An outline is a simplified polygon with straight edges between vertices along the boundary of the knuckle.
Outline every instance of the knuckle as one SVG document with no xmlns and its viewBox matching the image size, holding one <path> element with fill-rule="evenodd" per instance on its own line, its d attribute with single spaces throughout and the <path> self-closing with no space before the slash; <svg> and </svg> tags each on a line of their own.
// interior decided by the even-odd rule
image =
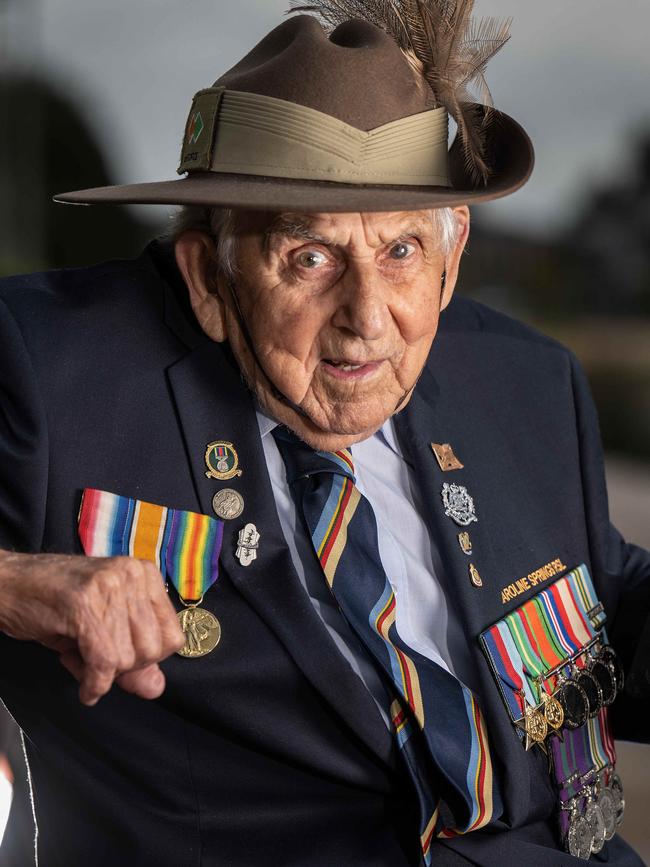
<svg viewBox="0 0 650 867">
<path fill-rule="evenodd" d="M 129 671 L 135 667 L 138 660 L 134 649 L 124 650 L 120 655 L 119 664 L 114 667 L 120 671 Z"/>
<path fill-rule="evenodd" d="M 114 560 L 110 560 L 97 571 L 93 577 L 94 580 L 87 586 L 90 592 L 94 593 L 98 590 L 103 593 L 111 593 L 119 590 L 122 585 L 122 570 L 118 561 Z"/>
<path fill-rule="evenodd" d="M 118 668 L 119 660 L 118 654 L 115 650 L 103 649 L 101 653 L 94 656 L 91 663 L 94 670 L 99 676 L 106 676 L 112 673 Z"/>
<path fill-rule="evenodd" d="M 164 589 L 164 581 L 161 573 L 154 563 L 147 561 L 144 564 L 143 575 L 148 587 L 155 593 L 161 593 Z"/>
<path fill-rule="evenodd" d="M 140 563 L 144 573 L 148 577 L 157 577 L 161 574 L 158 568 L 152 561 L 148 560 L 140 560 L 139 563 Z"/>
<path fill-rule="evenodd" d="M 169 653 L 175 652 L 184 646 L 185 642 L 185 636 L 179 626 L 176 626 L 164 643 L 165 656 L 171 654 Z"/>
<path fill-rule="evenodd" d="M 157 661 L 161 658 L 162 652 L 162 643 L 159 637 L 154 635 L 147 635 L 142 639 L 139 657 L 139 662 L 142 664 L 149 664 Z"/>
<path fill-rule="evenodd" d="M 154 662 L 160 659 L 163 655 L 163 644 L 162 637 L 158 634 L 152 638 L 149 646 L 147 655 L 150 661 Z"/>
<path fill-rule="evenodd" d="M 64 602 L 69 620 L 75 625 L 75 633 L 78 633 L 81 625 L 85 622 L 88 610 L 88 595 L 84 588 L 71 594 Z"/>
</svg>

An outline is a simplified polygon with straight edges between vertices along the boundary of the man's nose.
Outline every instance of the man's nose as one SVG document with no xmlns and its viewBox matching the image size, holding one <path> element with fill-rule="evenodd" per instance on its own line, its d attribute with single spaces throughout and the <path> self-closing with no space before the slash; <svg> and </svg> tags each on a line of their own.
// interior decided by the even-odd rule
<svg viewBox="0 0 650 867">
<path fill-rule="evenodd" d="M 365 340 L 376 340 L 383 336 L 390 316 L 386 288 L 381 278 L 377 273 L 373 262 L 356 262 L 348 266 L 340 284 L 341 291 L 339 305 L 332 320 L 334 326 L 350 330 L 357 336 Z"/>
</svg>

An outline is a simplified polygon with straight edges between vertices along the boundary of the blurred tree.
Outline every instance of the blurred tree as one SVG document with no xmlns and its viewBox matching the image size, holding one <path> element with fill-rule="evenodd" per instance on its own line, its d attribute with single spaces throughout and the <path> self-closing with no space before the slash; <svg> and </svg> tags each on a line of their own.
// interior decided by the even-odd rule
<svg viewBox="0 0 650 867">
<path fill-rule="evenodd" d="M 650 131 L 636 142 L 633 172 L 628 177 L 617 180 L 593 193 L 571 234 L 570 241 L 580 260 L 580 267 L 589 290 L 589 310 L 615 316 L 650 316 Z"/>
<path fill-rule="evenodd" d="M 634 148 L 633 168 L 629 173 L 612 177 L 611 183 L 586 195 L 585 204 L 575 222 L 566 233 L 546 240 L 512 231 L 503 231 L 489 227 L 481 218 L 480 209 L 475 213 L 471 238 L 462 273 L 462 288 L 470 294 L 487 299 L 498 306 L 553 324 L 584 315 L 623 318 L 635 317 L 650 318 L 650 132 L 639 137 Z"/>
<path fill-rule="evenodd" d="M 491 228 L 482 222 L 480 208 L 475 215 L 469 247 L 461 272 L 461 290 L 495 307 L 532 323 L 572 348 L 586 368 L 599 411 L 605 448 L 650 460 L 650 133 L 638 138 L 634 151 L 633 169 L 626 175 L 614 177 L 609 185 L 589 194 L 575 224 L 564 235 L 546 240 Z"/>
</svg>

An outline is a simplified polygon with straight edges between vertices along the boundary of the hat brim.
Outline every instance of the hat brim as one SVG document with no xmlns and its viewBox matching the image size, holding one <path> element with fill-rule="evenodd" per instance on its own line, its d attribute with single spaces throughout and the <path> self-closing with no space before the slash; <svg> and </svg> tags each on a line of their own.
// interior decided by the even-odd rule
<svg viewBox="0 0 650 867">
<path fill-rule="evenodd" d="M 534 165 L 534 150 L 531 140 L 523 128 L 507 114 L 493 109 L 486 150 L 492 171 L 488 182 L 477 187 L 467 174 L 461 145 L 457 136 L 449 152 L 451 187 L 420 186 L 360 185 L 212 172 L 196 172 L 177 180 L 110 186 L 63 193 L 53 197 L 57 202 L 88 205 L 103 204 L 196 205 L 260 210 L 314 212 L 379 212 L 426 209 L 480 203 L 512 194 L 528 180 Z"/>
</svg>

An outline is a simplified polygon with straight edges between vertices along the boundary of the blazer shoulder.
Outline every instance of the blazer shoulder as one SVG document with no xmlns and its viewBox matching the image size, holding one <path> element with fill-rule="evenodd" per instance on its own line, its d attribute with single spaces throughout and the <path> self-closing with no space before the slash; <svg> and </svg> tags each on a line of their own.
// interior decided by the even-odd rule
<svg viewBox="0 0 650 867">
<path fill-rule="evenodd" d="M 133 311 L 150 305 L 160 293 L 160 280 L 156 280 L 155 272 L 149 264 L 145 254 L 137 259 L 109 261 L 88 267 L 56 270 L 10 276 L 0 279 L 0 299 L 26 333 L 38 328 L 40 323 L 46 324 L 49 330 L 55 327 L 59 318 L 77 315 L 78 320 L 91 320 L 96 316 L 106 315 L 107 307 L 119 314 L 126 309 Z"/>
<path fill-rule="evenodd" d="M 544 348 L 573 358 L 573 353 L 564 345 L 534 328 L 510 316 L 495 310 L 477 301 L 461 296 L 455 296 L 451 303 L 441 316 L 440 331 L 447 334 L 460 333 L 497 337 L 506 341 L 519 342 L 535 346 L 540 349 Z"/>
</svg>

